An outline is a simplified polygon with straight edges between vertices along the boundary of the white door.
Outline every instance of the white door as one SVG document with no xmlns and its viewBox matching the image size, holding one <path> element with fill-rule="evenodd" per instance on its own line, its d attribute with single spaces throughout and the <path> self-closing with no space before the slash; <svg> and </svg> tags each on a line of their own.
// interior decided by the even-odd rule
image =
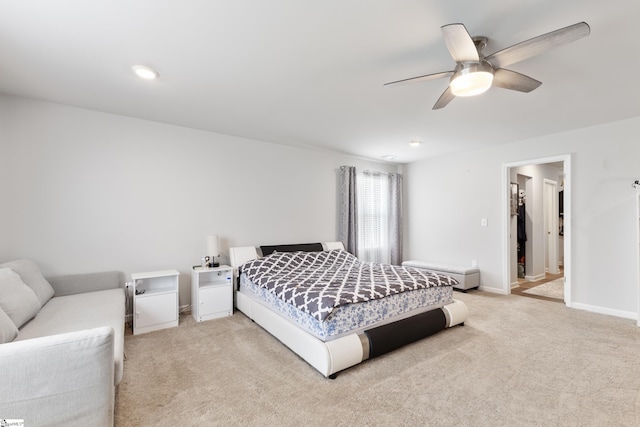
<svg viewBox="0 0 640 427">
<path fill-rule="evenodd" d="M 169 292 L 156 295 L 140 296 L 136 297 L 135 316 L 135 328 L 143 329 L 168 322 L 172 322 L 177 320 L 177 292 Z"/>
<path fill-rule="evenodd" d="M 233 305 L 233 297 L 231 283 L 227 285 L 217 286 L 211 286 L 200 290 L 200 303 L 199 312 L 200 320 L 207 320 L 213 318 L 232 315 Z"/>
<path fill-rule="evenodd" d="M 558 199 L 557 182 L 545 179 L 544 184 L 544 229 L 546 234 L 545 245 L 545 269 L 552 274 L 559 274 L 558 246 L 559 242 L 558 235 L 559 231 L 558 224 L 559 213 L 558 212 Z"/>
</svg>

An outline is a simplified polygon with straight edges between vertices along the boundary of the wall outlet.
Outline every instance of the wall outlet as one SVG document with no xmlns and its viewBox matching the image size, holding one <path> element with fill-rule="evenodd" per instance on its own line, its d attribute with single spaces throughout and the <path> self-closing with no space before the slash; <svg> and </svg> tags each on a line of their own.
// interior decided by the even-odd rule
<svg viewBox="0 0 640 427">
<path fill-rule="evenodd" d="M 481 225 L 482 227 L 486 227 L 488 226 L 488 222 L 487 218 L 482 218 L 481 221 Z"/>
<path fill-rule="evenodd" d="M 473 267 L 477 267 L 478 265 L 477 260 L 472 260 L 471 262 L 471 266 Z"/>
</svg>

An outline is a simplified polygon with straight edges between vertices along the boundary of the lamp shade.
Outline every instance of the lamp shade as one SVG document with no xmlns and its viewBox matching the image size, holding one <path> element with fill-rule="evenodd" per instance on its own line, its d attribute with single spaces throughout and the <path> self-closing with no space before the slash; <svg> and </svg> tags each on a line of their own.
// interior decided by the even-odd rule
<svg viewBox="0 0 640 427">
<path fill-rule="evenodd" d="M 210 235 L 212 236 L 207 236 L 207 255 L 214 257 L 219 255 L 219 240 L 217 235 Z"/>
</svg>

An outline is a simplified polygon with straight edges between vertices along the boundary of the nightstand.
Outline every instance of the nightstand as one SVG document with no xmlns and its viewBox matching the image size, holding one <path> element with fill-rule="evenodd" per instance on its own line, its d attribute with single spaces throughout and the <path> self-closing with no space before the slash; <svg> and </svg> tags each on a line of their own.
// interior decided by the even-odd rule
<svg viewBox="0 0 640 427">
<path fill-rule="evenodd" d="M 179 320 L 178 312 L 179 274 L 178 270 L 168 270 L 155 272 L 135 273 L 131 275 L 133 283 L 133 335 L 178 326 Z"/>
<path fill-rule="evenodd" d="M 233 269 L 229 266 L 223 265 L 219 267 L 211 268 L 194 267 L 192 271 L 191 290 L 191 309 L 193 318 L 198 322 L 229 316 L 233 315 L 233 294 L 232 283 Z"/>
</svg>

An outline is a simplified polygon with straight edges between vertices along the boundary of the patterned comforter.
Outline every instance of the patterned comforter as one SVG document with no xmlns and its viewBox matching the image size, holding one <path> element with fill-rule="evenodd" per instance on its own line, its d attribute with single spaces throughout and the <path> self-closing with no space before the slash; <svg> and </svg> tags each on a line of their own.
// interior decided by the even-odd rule
<svg viewBox="0 0 640 427">
<path fill-rule="evenodd" d="M 240 266 L 240 272 L 246 275 L 253 283 L 270 291 L 280 299 L 323 322 L 337 306 L 383 298 L 390 295 L 413 290 L 437 286 L 450 286 L 457 284 L 456 280 L 448 276 L 409 267 L 396 266 L 363 262 L 344 250 L 333 250 L 320 252 L 276 252 L 266 257 L 250 261 Z"/>
</svg>

